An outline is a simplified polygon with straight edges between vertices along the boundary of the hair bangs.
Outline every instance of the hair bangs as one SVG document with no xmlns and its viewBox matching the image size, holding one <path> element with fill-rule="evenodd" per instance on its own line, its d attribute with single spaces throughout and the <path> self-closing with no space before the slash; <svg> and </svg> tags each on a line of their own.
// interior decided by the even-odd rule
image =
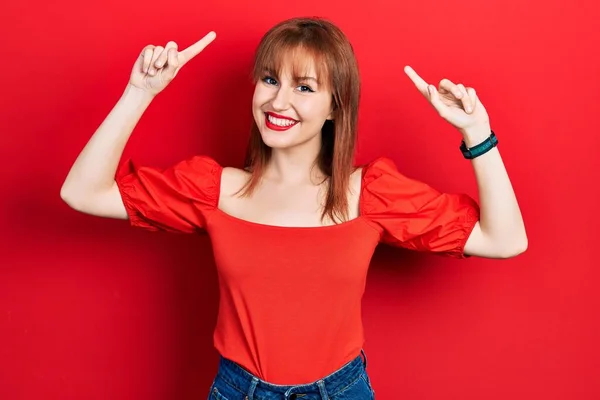
<svg viewBox="0 0 600 400">
<path fill-rule="evenodd" d="M 298 40 L 289 40 L 294 38 L 281 37 L 279 38 L 274 38 L 273 42 L 263 48 L 256 57 L 253 72 L 253 77 L 255 82 L 263 78 L 265 74 L 273 75 L 279 79 L 286 74 L 295 82 L 301 81 L 307 78 L 314 78 L 320 86 L 331 87 L 332 81 L 329 71 L 326 52 L 322 49 L 310 42 L 305 42 Z"/>
</svg>

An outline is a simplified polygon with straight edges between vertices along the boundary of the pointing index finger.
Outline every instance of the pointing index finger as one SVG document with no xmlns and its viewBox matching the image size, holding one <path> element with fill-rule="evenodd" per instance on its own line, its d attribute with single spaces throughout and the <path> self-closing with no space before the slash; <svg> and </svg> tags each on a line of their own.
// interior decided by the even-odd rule
<svg viewBox="0 0 600 400">
<path fill-rule="evenodd" d="M 423 95 L 427 95 L 427 86 L 428 86 L 427 82 L 420 77 L 411 67 L 407 65 L 407 66 L 404 67 L 404 71 L 413 82 L 417 88 Z"/>
<path fill-rule="evenodd" d="M 216 33 L 213 31 L 211 31 L 201 39 L 178 54 L 179 58 L 180 66 L 182 66 L 196 56 L 209 44 L 216 38 Z"/>
</svg>

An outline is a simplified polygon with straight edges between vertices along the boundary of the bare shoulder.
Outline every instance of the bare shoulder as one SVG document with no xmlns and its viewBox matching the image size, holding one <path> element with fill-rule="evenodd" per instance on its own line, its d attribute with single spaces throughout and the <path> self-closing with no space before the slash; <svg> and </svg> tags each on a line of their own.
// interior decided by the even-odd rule
<svg viewBox="0 0 600 400">
<path fill-rule="evenodd" d="M 357 167 L 350 176 L 349 188 L 348 203 L 350 210 L 350 214 L 352 218 L 356 217 L 360 215 L 360 198 L 362 178 L 362 167 Z"/>
<path fill-rule="evenodd" d="M 351 194 L 354 195 L 359 195 L 360 193 L 362 181 L 362 176 L 363 168 L 361 167 L 357 167 L 352 173 L 350 176 L 350 186 Z"/>
<path fill-rule="evenodd" d="M 230 197 L 240 190 L 243 187 L 250 177 L 250 173 L 242 169 L 233 167 L 224 167 L 222 171 L 221 180 L 221 188 L 220 186 L 221 197 Z"/>
</svg>

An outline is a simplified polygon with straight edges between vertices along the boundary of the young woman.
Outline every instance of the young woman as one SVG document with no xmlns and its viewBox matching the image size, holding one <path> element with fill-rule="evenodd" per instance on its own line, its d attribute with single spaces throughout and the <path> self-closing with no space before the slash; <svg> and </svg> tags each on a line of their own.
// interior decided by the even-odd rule
<svg viewBox="0 0 600 400">
<path fill-rule="evenodd" d="M 379 158 L 361 167 L 353 166 L 359 98 L 359 74 L 353 50 L 345 35 L 334 25 L 323 19 L 296 18 L 276 25 L 263 38 L 257 50 L 254 67 L 255 88 L 252 104 L 254 119 L 245 169 L 225 168 L 208 156 L 195 156 L 166 169 L 136 166 L 130 161 L 118 165 L 127 140 L 152 99 L 167 86 L 183 66 L 215 39 L 214 31 L 181 53 L 173 41 L 161 46 L 147 45 L 138 57 L 122 97 L 77 158 L 62 187 L 61 196 L 75 210 L 104 217 L 129 219 L 132 225 L 151 230 L 193 233 L 204 230 L 210 235 L 219 276 L 220 304 L 213 342 L 222 359 L 209 395 L 215 399 L 371 399 L 374 395 L 367 372 L 361 316 L 361 302 L 369 263 L 375 247 L 381 242 L 410 249 L 461 258 L 471 255 L 503 259 L 524 252 L 528 243 L 519 208 L 489 124 L 488 116 L 474 89 L 443 79 L 437 88 L 421 79 L 409 66 L 404 71 L 437 112 L 462 134 L 464 157 L 472 160 L 480 194 L 480 205 L 466 195 L 441 193 L 428 185 L 402 175 L 388 158 Z"/>
</svg>

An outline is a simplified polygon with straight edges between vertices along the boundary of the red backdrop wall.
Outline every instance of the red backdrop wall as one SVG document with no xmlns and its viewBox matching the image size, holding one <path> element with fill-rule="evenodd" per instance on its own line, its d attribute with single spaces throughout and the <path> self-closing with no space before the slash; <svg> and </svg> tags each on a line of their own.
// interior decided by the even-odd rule
<svg viewBox="0 0 600 400">
<path fill-rule="evenodd" d="M 401 70 L 408 63 L 433 84 L 446 77 L 476 88 L 489 113 L 526 222 L 530 244 L 527 253 L 510 260 L 451 260 L 382 247 L 375 254 L 364 299 L 364 318 L 369 371 L 379 399 L 600 399 L 600 372 L 598 268 L 598 98 L 599 89 L 598 6 L 593 0 L 526 2 L 516 0 L 399 2 L 376 0 L 352 4 L 344 1 L 277 2 L 232 0 L 220 2 L 177 1 L 24 2 L 4 5 L 0 31 L 3 66 L 0 75 L 1 156 L 0 353 L 0 399 L 205 399 L 217 367 L 218 356 L 211 345 L 218 301 L 215 270 L 208 238 L 143 232 L 129 227 L 126 221 L 100 219 L 77 213 L 61 201 L 58 192 L 72 162 L 123 92 L 135 57 L 144 45 L 176 41 L 185 48 L 213 29 L 219 38 L 180 73 L 144 115 L 125 152 L 140 162 L 164 167 L 192 154 L 207 153 L 226 165 L 241 165 L 249 127 L 252 86 L 248 78 L 253 51 L 264 31 L 284 17 L 317 14 L 334 20 L 353 41 L 363 75 L 358 163 L 382 155 L 391 157 L 405 173 L 447 191 L 463 191 L 476 197 L 476 185 L 470 164 L 459 154 L 460 135 L 437 115 Z"/>
</svg>

